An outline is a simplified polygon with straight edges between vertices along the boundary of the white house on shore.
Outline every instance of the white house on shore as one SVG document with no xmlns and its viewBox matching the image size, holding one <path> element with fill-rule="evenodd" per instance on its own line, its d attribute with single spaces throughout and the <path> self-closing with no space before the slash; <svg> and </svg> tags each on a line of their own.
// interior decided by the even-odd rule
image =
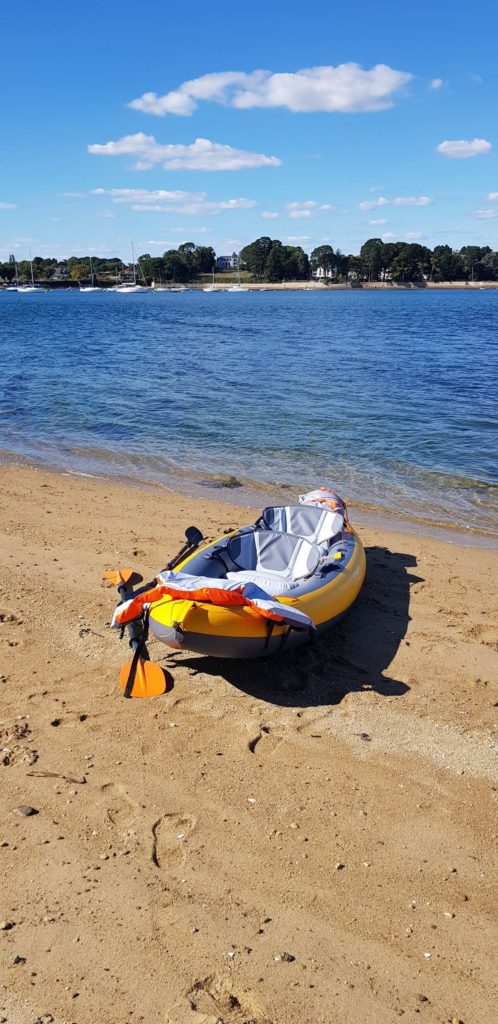
<svg viewBox="0 0 498 1024">
<path fill-rule="evenodd" d="M 332 267 L 328 266 L 327 267 L 319 266 L 312 270 L 312 278 L 316 280 L 331 280 L 336 278 L 337 274 L 337 266 Z"/>
<path fill-rule="evenodd" d="M 231 256 L 220 256 L 216 258 L 216 270 L 222 271 L 231 270 L 236 270 L 238 266 L 238 254 L 234 252 Z"/>
</svg>

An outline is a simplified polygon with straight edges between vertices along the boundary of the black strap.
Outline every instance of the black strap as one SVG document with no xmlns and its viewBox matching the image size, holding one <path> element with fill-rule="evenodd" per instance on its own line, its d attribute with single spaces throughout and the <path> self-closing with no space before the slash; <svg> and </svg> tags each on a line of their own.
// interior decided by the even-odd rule
<svg viewBox="0 0 498 1024">
<path fill-rule="evenodd" d="M 288 628 L 282 635 L 279 649 L 280 653 L 284 648 L 289 637 L 292 631 L 301 632 L 307 631 L 309 636 L 309 642 L 316 637 L 317 633 L 316 629 L 313 627 L 302 626 L 292 623 L 288 623 Z"/>
<path fill-rule="evenodd" d="M 144 614 L 143 627 L 140 639 L 134 652 L 129 675 L 124 692 L 124 698 L 131 698 L 131 695 L 135 679 L 137 667 L 144 647 L 148 638 L 149 628 L 149 622 L 150 608 L 147 608 Z"/>
<path fill-rule="evenodd" d="M 264 650 L 268 649 L 269 645 L 276 623 L 276 621 L 272 619 L 266 619 L 266 627 L 267 633 Z"/>
<path fill-rule="evenodd" d="M 221 562 L 226 573 L 230 571 L 234 571 L 234 565 L 237 570 L 237 565 L 229 555 L 225 547 L 220 548 L 213 548 L 210 556 L 213 560 L 217 558 Z"/>
</svg>

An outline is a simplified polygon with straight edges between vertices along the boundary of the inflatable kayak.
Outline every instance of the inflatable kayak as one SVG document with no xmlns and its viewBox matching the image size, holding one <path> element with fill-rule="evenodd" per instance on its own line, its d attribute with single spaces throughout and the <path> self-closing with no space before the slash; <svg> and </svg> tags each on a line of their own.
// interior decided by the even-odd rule
<svg viewBox="0 0 498 1024">
<path fill-rule="evenodd" d="M 360 591 L 365 573 L 365 556 L 362 544 L 349 522 L 345 504 L 333 491 L 323 488 L 300 497 L 298 505 L 266 507 L 255 523 L 223 536 L 210 544 L 187 554 L 174 570 L 169 567 L 158 575 L 154 586 L 133 596 L 118 606 L 114 614 L 113 626 L 123 626 L 146 612 L 148 625 L 156 637 L 170 647 L 225 658 L 253 658 L 281 652 L 308 642 L 331 627 L 350 607 Z"/>
</svg>

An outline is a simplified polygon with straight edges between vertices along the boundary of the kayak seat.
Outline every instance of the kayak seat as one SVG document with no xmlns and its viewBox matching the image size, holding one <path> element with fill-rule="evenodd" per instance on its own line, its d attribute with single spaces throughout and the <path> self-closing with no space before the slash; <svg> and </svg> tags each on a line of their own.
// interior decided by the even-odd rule
<svg viewBox="0 0 498 1024">
<path fill-rule="evenodd" d="M 268 595 L 273 596 L 282 595 L 289 591 L 294 590 L 297 584 L 293 581 L 284 579 L 281 575 L 251 570 L 240 570 L 236 571 L 229 571 L 225 574 L 227 580 L 241 584 L 253 583 Z"/>
<path fill-rule="evenodd" d="M 230 538 L 226 549 L 229 558 L 238 571 L 252 574 L 251 582 L 257 583 L 256 575 L 283 583 L 305 578 L 314 573 L 320 561 L 320 552 L 317 546 L 304 538 L 281 532 L 256 529 L 250 532 L 236 535 Z M 236 579 L 239 572 L 230 572 L 226 578 Z M 263 586 L 262 579 L 259 585 Z"/>
<path fill-rule="evenodd" d="M 291 534 L 304 539 L 322 548 L 321 553 L 325 553 L 329 546 L 341 539 L 343 535 L 344 521 L 343 514 L 339 511 L 334 511 L 313 506 L 295 505 L 293 506 L 278 506 L 265 508 L 257 525 L 261 525 L 268 530 Z"/>
</svg>

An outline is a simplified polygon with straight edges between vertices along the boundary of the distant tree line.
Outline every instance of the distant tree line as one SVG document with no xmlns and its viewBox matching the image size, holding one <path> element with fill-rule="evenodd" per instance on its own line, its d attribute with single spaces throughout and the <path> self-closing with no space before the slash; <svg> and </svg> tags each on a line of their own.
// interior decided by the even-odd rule
<svg viewBox="0 0 498 1024">
<path fill-rule="evenodd" d="M 309 258 L 301 247 L 283 245 L 280 241 L 263 236 L 241 250 L 239 257 L 256 281 L 275 282 L 289 280 L 303 280 L 318 274 L 326 281 L 411 282 L 493 281 L 498 279 L 498 254 L 488 246 L 466 246 L 457 251 L 446 245 L 436 246 L 433 250 L 418 243 L 386 242 L 379 238 L 372 238 L 364 243 L 358 255 L 347 255 L 329 245 L 322 245 L 313 250 Z"/>
<path fill-rule="evenodd" d="M 443 282 L 480 280 L 485 281 L 498 280 L 498 252 L 494 252 L 489 246 L 465 246 L 457 251 L 446 245 L 438 245 L 433 250 L 418 243 L 386 242 L 379 238 L 371 238 L 362 246 L 358 257 L 345 257 L 351 269 L 351 260 L 355 261 L 353 267 L 360 277 L 368 281 L 420 282 L 424 281 Z"/>
<path fill-rule="evenodd" d="M 273 240 L 265 236 L 244 247 L 239 254 L 239 260 L 250 273 L 255 281 L 276 282 L 296 280 L 308 280 L 310 276 L 310 260 L 308 256 L 300 246 L 284 245 L 280 240 Z"/>
<path fill-rule="evenodd" d="M 433 250 L 417 242 L 387 242 L 379 238 L 371 238 L 362 245 L 359 255 L 347 255 L 329 245 L 320 245 L 308 256 L 300 246 L 286 245 L 279 240 L 263 236 L 243 248 L 239 254 L 239 267 L 250 275 L 253 281 L 275 283 L 304 280 L 319 276 L 326 282 L 375 282 L 412 283 L 468 281 L 498 281 L 498 254 L 488 246 L 465 246 L 457 251 L 446 245 L 438 245 Z M 148 283 L 187 283 L 212 272 L 216 265 L 216 254 L 212 247 L 185 242 L 176 249 L 168 250 L 158 257 L 143 253 L 138 259 L 136 269 L 137 276 Z M 133 269 L 118 258 L 103 258 L 91 257 L 70 257 L 64 260 L 36 257 L 32 260 L 34 279 L 38 281 L 64 284 L 89 282 L 91 274 L 102 284 L 129 279 Z M 0 281 L 7 285 L 18 279 L 21 284 L 31 279 L 30 260 L 17 261 L 12 254 L 7 262 L 0 262 Z"/>
<path fill-rule="evenodd" d="M 194 281 L 199 275 L 211 273 L 215 265 L 216 257 L 213 247 L 197 246 L 192 242 L 185 242 L 176 249 L 168 250 L 162 256 L 154 257 L 149 254 L 145 254 L 138 257 L 136 268 L 137 278 L 150 284 L 154 280 L 158 283 Z M 133 265 L 128 265 L 118 258 L 102 258 L 95 256 L 89 257 L 71 257 L 61 261 L 51 258 L 34 257 L 32 261 L 35 282 L 70 283 L 78 284 L 90 281 L 92 273 L 97 282 L 110 284 L 118 280 L 129 280 L 133 272 Z M 7 262 L 0 263 L 0 278 L 6 285 L 18 280 L 20 284 L 31 281 L 31 265 L 29 260 L 17 261 L 13 254 Z"/>
</svg>

